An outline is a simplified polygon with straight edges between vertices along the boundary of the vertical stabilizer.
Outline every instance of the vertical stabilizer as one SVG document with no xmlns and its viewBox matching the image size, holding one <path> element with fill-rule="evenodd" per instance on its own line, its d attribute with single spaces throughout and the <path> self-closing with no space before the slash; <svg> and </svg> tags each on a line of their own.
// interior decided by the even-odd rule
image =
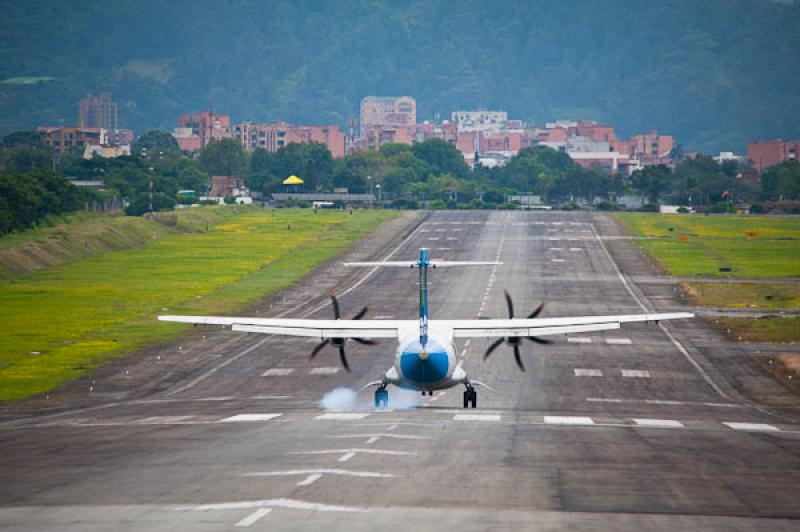
<svg viewBox="0 0 800 532">
<path fill-rule="evenodd" d="M 427 278 L 429 262 L 429 250 L 426 248 L 421 248 L 419 252 L 419 259 L 418 263 L 419 273 L 419 308 L 420 330 L 420 343 L 423 347 L 427 344 L 428 336 L 428 312 L 427 289 Z"/>
</svg>

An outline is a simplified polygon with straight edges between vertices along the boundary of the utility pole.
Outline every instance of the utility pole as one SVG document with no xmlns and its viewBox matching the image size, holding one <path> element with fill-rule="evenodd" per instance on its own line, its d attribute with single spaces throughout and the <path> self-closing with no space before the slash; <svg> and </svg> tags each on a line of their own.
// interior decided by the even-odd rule
<svg viewBox="0 0 800 532">
<path fill-rule="evenodd" d="M 154 184 L 151 175 L 151 179 L 149 183 L 149 211 L 152 215 L 153 211 L 153 186 Z"/>
</svg>

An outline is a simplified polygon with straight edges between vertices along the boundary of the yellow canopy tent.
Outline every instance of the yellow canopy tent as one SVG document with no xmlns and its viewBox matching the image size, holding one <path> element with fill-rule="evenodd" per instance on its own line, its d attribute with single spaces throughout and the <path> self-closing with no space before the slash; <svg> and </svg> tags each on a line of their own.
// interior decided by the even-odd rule
<svg viewBox="0 0 800 532">
<path fill-rule="evenodd" d="M 282 184 L 287 185 L 295 185 L 304 184 L 304 181 L 295 175 L 291 175 L 286 179 L 282 182 Z"/>
</svg>

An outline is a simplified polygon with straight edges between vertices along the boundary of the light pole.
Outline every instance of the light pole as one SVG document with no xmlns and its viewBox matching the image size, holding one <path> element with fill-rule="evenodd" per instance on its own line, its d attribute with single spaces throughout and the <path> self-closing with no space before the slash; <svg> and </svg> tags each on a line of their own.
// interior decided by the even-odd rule
<svg viewBox="0 0 800 532">
<path fill-rule="evenodd" d="M 150 170 L 149 193 L 149 211 L 151 215 L 153 212 L 153 188 L 154 184 L 153 179 L 153 174 L 154 168 L 150 166 L 149 170 Z"/>
<path fill-rule="evenodd" d="M 377 191 L 378 197 L 378 202 L 381 203 L 382 203 L 381 184 L 376 184 Z"/>
<path fill-rule="evenodd" d="M 368 174 L 367 178 L 370 188 L 370 194 L 372 197 L 373 193 L 372 180 L 372 176 Z"/>
</svg>

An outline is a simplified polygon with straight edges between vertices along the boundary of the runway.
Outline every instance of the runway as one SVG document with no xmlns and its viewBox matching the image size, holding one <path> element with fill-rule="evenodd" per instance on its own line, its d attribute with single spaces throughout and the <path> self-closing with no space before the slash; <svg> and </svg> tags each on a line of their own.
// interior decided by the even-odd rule
<svg viewBox="0 0 800 532">
<path fill-rule="evenodd" d="M 94 400 L 79 407 L 4 417 L 0 429 L 0 530 L 55 530 L 405 530 L 797 530 L 800 525 L 800 418 L 795 416 L 797 400 L 754 366 L 741 346 L 732 345 L 696 319 L 659 325 L 632 324 L 615 331 L 555 338 L 553 346 L 523 345 L 526 373 L 518 371 L 509 347 L 501 346 L 486 363 L 480 357 L 490 341 L 460 342 L 458 348 L 469 375 L 491 386 L 492 391 L 478 388 L 478 409 L 461 409 L 462 389 L 454 388 L 428 397 L 402 396 L 416 407 L 374 411 L 371 388 L 359 394 L 360 405 L 352 411 L 324 411 L 319 404 L 325 393 L 339 386 L 356 389 L 377 378 L 391 365 L 395 343 L 374 347 L 347 343 L 352 375 L 341 370 L 335 349 L 325 349 L 310 365 L 307 359 L 315 341 L 233 333 L 215 328 L 199 328 L 180 341 L 147 351 L 128 366 L 116 364 L 91 383 Z M 429 300 L 432 318 L 506 317 L 502 289 L 508 289 L 520 316 L 546 301 L 543 317 L 687 310 L 671 298 L 672 288 L 639 262 L 635 243 L 620 236 L 611 222 L 581 212 L 437 212 L 369 257 L 373 259 L 414 260 L 420 247 L 430 247 L 432 258 L 452 260 L 500 260 L 503 266 L 431 271 Z M 371 303 L 370 318 L 414 318 L 417 311 L 416 272 L 394 269 L 348 271 L 331 265 L 331 278 L 317 273 L 265 311 L 295 317 L 332 317 L 323 292 L 329 287 L 337 291 L 345 317 Z M 392 387 L 389 401 L 401 398 Z"/>
</svg>

